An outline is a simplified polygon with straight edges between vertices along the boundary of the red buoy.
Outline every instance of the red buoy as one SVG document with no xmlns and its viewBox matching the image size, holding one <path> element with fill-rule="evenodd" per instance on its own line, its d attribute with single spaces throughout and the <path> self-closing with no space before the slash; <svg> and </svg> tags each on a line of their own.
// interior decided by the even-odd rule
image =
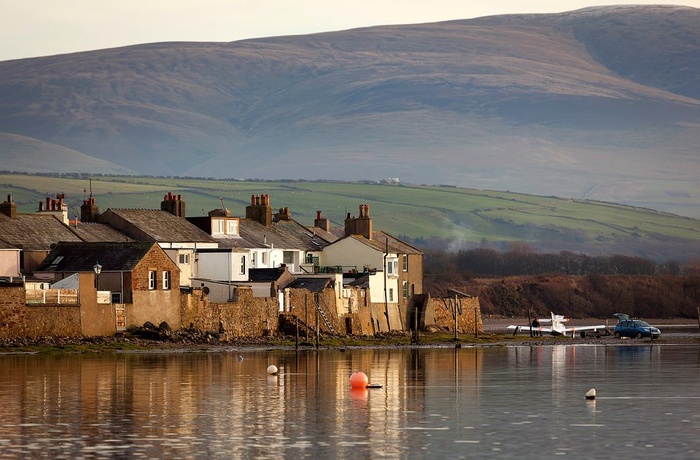
<svg viewBox="0 0 700 460">
<path fill-rule="evenodd" d="M 368 378 L 366 374 L 362 372 L 354 372 L 350 378 L 350 383 L 352 388 L 366 388 L 368 385 Z"/>
</svg>

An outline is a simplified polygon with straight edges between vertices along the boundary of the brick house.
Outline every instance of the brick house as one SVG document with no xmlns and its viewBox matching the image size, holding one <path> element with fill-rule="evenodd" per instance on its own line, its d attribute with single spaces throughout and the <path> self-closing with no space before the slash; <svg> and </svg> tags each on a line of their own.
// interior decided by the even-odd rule
<svg viewBox="0 0 700 460">
<path fill-rule="evenodd" d="M 55 283 L 78 274 L 75 288 L 79 289 L 79 299 L 82 334 L 87 336 L 110 335 L 122 328 L 141 326 L 148 321 L 155 324 L 165 321 L 174 329 L 181 328 L 180 311 L 180 273 L 178 267 L 156 242 L 113 242 L 73 243 L 61 242 L 56 245 L 35 272 L 37 278 L 47 279 Z M 100 265 L 100 272 L 96 276 L 95 265 Z"/>
<path fill-rule="evenodd" d="M 210 249 L 218 247 L 218 241 L 208 234 L 186 220 L 185 215 L 185 203 L 181 196 L 168 193 L 161 204 L 161 210 L 147 209 L 109 209 L 95 218 L 97 222 L 107 224 L 137 241 L 155 241 L 178 266 L 182 286 L 191 286 L 191 279 L 197 276 L 195 254 L 198 249 Z"/>
</svg>

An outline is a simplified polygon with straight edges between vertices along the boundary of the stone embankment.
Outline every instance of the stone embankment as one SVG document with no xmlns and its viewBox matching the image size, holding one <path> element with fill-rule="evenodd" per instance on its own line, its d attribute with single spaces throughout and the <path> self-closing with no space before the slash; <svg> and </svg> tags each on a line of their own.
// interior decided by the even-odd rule
<svg viewBox="0 0 700 460">
<path fill-rule="evenodd" d="M 148 322 L 141 327 L 119 335 L 104 337 L 53 337 L 0 339 L 0 352 L 27 351 L 35 351 L 43 348 L 55 350 L 79 351 L 84 350 L 145 350 L 174 349 L 189 350 L 214 349 L 222 347 L 248 347 L 285 348 L 294 343 L 294 337 L 274 337 L 244 338 L 230 337 L 222 331 L 203 331 L 193 328 L 185 328 L 174 332 L 166 322 L 156 326 Z M 499 346 L 571 344 L 630 345 L 650 343 L 651 339 L 617 339 L 610 333 L 598 336 L 576 337 L 554 337 L 548 336 L 531 338 L 525 333 L 514 335 L 506 327 L 512 324 L 527 324 L 527 318 L 483 318 L 484 332 L 479 334 L 480 341 L 470 334 L 462 334 L 457 342 L 444 342 L 444 333 L 421 333 L 420 338 L 420 346 L 447 346 L 458 343 L 468 346 Z M 700 344 L 700 329 L 696 320 L 681 319 L 683 320 L 649 320 L 648 322 L 661 328 L 663 336 L 652 343 L 665 344 Z M 409 345 L 410 334 L 397 332 L 385 337 L 386 345 L 381 337 L 373 339 L 371 345 L 358 336 L 357 344 L 363 346 L 397 346 L 397 339 L 406 338 L 405 345 Z M 576 320 L 574 325 L 601 324 L 600 320 Z M 354 337 L 350 337 L 346 340 L 348 347 L 352 344 Z M 611 323 L 608 330 L 611 331 L 615 323 Z M 321 345 L 325 347 L 323 339 Z"/>
</svg>

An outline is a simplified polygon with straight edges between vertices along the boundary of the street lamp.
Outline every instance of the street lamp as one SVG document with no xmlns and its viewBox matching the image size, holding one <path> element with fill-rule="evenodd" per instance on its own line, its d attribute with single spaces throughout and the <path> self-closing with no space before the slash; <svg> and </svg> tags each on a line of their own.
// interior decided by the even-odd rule
<svg viewBox="0 0 700 460">
<path fill-rule="evenodd" d="M 99 290 L 99 278 L 102 268 L 103 267 L 97 261 L 96 263 L 93 267 L 93 268 L 95 275 L 95 286 L 96 290 Z"/>
</svg>

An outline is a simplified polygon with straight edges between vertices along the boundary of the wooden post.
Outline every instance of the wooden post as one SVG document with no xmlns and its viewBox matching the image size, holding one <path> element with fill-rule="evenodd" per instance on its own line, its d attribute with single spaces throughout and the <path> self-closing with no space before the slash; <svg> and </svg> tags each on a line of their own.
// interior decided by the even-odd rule
<svg viewBox="0 0 700 460">
<path fill-rule="evenodd" d="M 314 295 L 315 306 L 315 310 L 316 314 L 315 313 L 316 331 L 316 349 L 320 348 L 319 347 L 319 338 L 320 334 L 319 321 L 319 310 L 318 299 L 318 295 L 316 292 Z"/>
<path fill-rule="evenodd" d="M 458 296 L 459 295 L 455 294 L 455 302 L 453 306 L 454 324 L 454 339 L 457 340 L 458 338 L 458 333 L 457 312 L 457 308 Z"/>
<path fill-rule="evenodd" d="M 478 312 L 476 306 L 474 306 L 474 326 L 475 330 L 474 332 L 475 338 L 478 338 Z"/>
<path fill-rule="evenodd" d="M 533 333 L 532 326 L 530 309 L 528 307 L 528 324 L 530 332 L 530 336 L 531 338 L 533 337 Z"/>
<path fill-rule="evenodd" d="M 299 320 L 298 316 L 295 315 L 296 323 L 296 329 L 295 344 L 295 348 L 298 349 L 299 345 Z"/>
</svg>

